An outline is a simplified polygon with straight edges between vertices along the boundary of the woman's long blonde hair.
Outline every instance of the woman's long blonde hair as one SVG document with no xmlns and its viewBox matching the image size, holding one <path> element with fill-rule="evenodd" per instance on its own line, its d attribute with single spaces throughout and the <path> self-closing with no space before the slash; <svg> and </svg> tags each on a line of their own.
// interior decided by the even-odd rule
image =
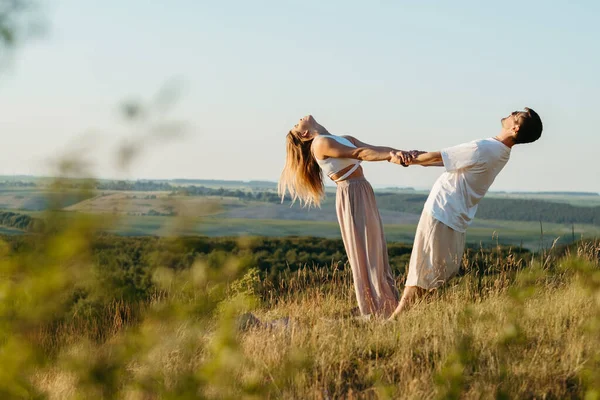
<svg viewBox="0 0 600 400">
<path fill-rule="evenodd" d="M 309 140 L 302 140 L 295 131 L 289 131 L 286 137 L 286 163 L 281 175 L 278 185 L 278 192 L 281 197 L 283 202 L 286 192 L 289 192 L 293 202 L 299 200 L 302 206 L 320 206 L 321 201 L 324 196 L 324 188 L 322 172 L 316 160 L 311 152 L 311 148 L 314 138 Z"/>
</svg>

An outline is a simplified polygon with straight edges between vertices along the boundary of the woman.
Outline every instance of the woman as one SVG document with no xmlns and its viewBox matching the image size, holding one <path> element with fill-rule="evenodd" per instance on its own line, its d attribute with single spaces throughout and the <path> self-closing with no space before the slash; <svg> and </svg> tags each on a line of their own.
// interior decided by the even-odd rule
<svg viewBox="0 0 600 400">
<path fill-rule="evenodd" d="M 288 191 L 293 200 L 299 200 L 302 205 L 319 206 L 324 195 L 323 172 L 337 184 L 336 209 L 343 240 L 353 275 L 355 289 L 360 311 L 363 316 L 372 315 L 386 317 L 392 313 L 398 304 L 399 296 L 390 268 L 383 227 L 372 187 L 364 177 L 360 161 L 390 161 L 392 148 L 368 145 L 350 136 L 336 136 L 331 134 L 310 115 L 301 119 L 286 136 L 287 150 L 286 163 L 279 182 L 278 191 L 283 198 Z M 399 152 L 408 157 L 407 153 Z"/>
</svg>

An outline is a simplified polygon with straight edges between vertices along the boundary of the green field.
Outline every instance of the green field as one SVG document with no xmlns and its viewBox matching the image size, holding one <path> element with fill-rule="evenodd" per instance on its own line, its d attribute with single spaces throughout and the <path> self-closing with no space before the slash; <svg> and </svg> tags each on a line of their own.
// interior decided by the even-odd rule
<svg viewBox="0 0 600 400">
<path fill-rule="evenodd" d="M 188 218 L 157 216 L 125 216 L 115 216 L 115 223 L 108 231 L 125 236 L 172 236 L 185 235 L 228 236 L 267 236 L 271 237 L 294 236 L 314 236 L 328 238 L 340 238 L 339 225 L 334 221 L 313 221 L 258 219 L 241 219 L 223 218 L 217 215 L 200 218 Z M 542 241 L 540 224 L 535 222 L 476 220 L 467 232 L 467 243 L 474 245 L 482 244 L 488 246 L 496 243 L 515 246 L 521 246 L 534 250 L 540 249 Z M 543 223 L 543 247 L 550 247 L 557 238 L 559 244 L 567 244 L 573 240 L 572 226 L 567 225 Z M 413 242 L 416 224 L 385 224 L 386 239 L 392 242 Z M 600 237 L 600 228 L 589 225 L 575 225 L 575 239 Z M 39 212 L 29 212 L 28 214 L 40 218 L 43 214 Z M 65 215 L 74 217 L 80 213 L 66 212 Z M 4 228 L 11 230 L 5 233 L 15 233 L 20 231 Z"/>
<path fill-rule="evenodd" d="M 21 230 L 8 227 L 0 226 L 0 234 L 7 235 L 20 235 L 25 233 Z"/>
<path fill-rule="evenodd" d="M 197 219 L 193 221 L 167 217 L 149 217 L 127 216 L 119 219 L 116 227 L 110 231 L 118 234 L 128 236 L 153 235 L 194 235 L 198 234 L 210 236 L 269 236 L 273 237 L 290 236 L 315 236 L 329 238 L 340 238 L 339 225 L 335 222 L 243 219 L 225 219 L 214 216 Z M 478 221 L 468 230 L 467 239 L 468 244 L 481 244 L 488 245 L 497 243 L 516 246 L 521 246 L 534 250 L 539 249 L 542 239 L 539 223 L 503 221 Z M 571 226 L 555 224 L 543 224 L 543 247 L 549 247 L 558 237 L 558 243 L 563 244 L 572 242 Z M 413 242 L 416 227 L 413 223 L 401 225 L 386 225 L 385 230 L 388 241 L 399 242 Z M 575 227 L 575 239 L 600 237 L 600 228 L 584 225 Z"/>
<path fill-rule="evenodd" d="M 127 236 L 146 236 L 205 235 L 213 237 L 220 236 L 313 236 L 329 238 L 340 238 L 340 233 L 335 214 L 335 195 L 329 192 L 320 209 L 303 209 L 297 205 L 281 204 L 270 202 L 249 200 L 225 196 L 192 196 L 176 195 L 168 191 L 151 191 L 103 190 L 83 193 L 75 189 L 58 190 L 47 187 L 13 187 L 9 186 L 0 187 L 0 209 L 42 218 L 44 209 L 55 200 L 66 216 L 84 213 L 115 217 L 118 223 L 107 229 L 111 232 Z M 550 223 L 533 221 L 489 220 L 477 218 L 467 234 L 467 242 L 472 245 L 482 244 L 489 245 L 497 243 L 525 247 L 532 250 L 550 246 L 557 238 L 559 244 L 571 243 L 574 239 L 600 237 L 600 225 L 580 223 L 574 225 L 575 233 L 571 224 Z M 381 213 L 388 242 L 412 242 L 422 204 L 411 200 L 411 193 L 423 198 L 423 192 L 398 190 L 392 192 L 408 193 L 408 197 L 400 197 L 400 201 L 389 202 L 385 194 L 381 198 Z M 567 203 L 579 207 L 600 205 L 600 196 L 577 194 L 537 194 L 489 193 L 491 199 L 527 199 L 553 203 Z M 233 182 L 230 186 L 250 191 L 256 190 L 256 186 L 244 186 L 243 182 Z M 21 234 L 20 230 L 7 226 L 0 228 L 0 233 Z M 198 184 L 193 182 L 185 182 L 181 184 Z M 216 186 L 222 182 L 212 182 Z"/>
</svg>

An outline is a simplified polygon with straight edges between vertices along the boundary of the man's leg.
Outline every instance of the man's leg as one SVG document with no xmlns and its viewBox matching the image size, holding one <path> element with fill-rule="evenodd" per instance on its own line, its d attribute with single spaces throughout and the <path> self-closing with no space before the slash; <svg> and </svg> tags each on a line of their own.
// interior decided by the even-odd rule
<svg viewBox="0 0 600 400">
<path fill-rule="evenodd" d="M 424 259 L 423 251 L 426 251 L 427 236 L 431 231 L 430 227 L 432 218 L 427 212 L 422 212 L 417 228 L 409 265 L 407 278 L 402 296 L 398 305 L 388 320 L 392 320 L 399 314 L 409 309 L 414 303 L 426 290 L 419 286 L 424 281 L 420 278 L 422 269 L 421 265 Z"/>
<path fill-rule="evenodd" d="M 428 292 L 416 284 L 428 286 L 430 291 L 440 286 L 456 275 L 459 269 L 465 245 L 466 234 L 459 232 L 432 218 L 428 220 L 422 217 L 420 222 L 412 252 L 407 280 L 404 292 L 400 302 L 390 319 L 394 319 L 397 315 L 409 309 L 419 297 Z M 421 234 L 424 230 L 431 237 L 423 238 Z M 422 227 L 427 229 L 420 229 Z"/>
<path fill-rule="evenodd" d="M 416 301 L 420 297 L 426 293 L 426 290 L 417 286 L 406 286 L 403 293 L 402 297 L 397 307 L 393 313 L 389 318 L 389 320 L 395 319 L 397 315 L 408 310 Z"/>
</svg>

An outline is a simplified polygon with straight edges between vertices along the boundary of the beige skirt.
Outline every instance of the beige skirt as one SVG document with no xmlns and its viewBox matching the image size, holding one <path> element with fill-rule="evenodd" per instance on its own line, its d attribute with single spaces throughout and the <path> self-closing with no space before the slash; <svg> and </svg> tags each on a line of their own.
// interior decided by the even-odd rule
<svg viewBox="0 0 600 400">
<path fill-rule="evenodd" d="M 373 189 L 365 178 L 357 178 L 339 182 L 337 187 L 336 204 L 337 215 L 345 248 L 352 271 L 356 296 L 361 314 L 366 315 L 389 316 L 396 308 L 399 298 L 399 294 L 390 268 L 383 226 L 377 206 Z"/>
<path fill-rule="evenodd" d="M 428 213 L 424 211 L 421 216 L 417 229 L 410 260 L 406 286 L 417 286 L 428 290 L 437 288 L 456 275 L 459 269 L 464 250 L 466 234 L 454 230 L 441 222 Z"/>
</svg>

